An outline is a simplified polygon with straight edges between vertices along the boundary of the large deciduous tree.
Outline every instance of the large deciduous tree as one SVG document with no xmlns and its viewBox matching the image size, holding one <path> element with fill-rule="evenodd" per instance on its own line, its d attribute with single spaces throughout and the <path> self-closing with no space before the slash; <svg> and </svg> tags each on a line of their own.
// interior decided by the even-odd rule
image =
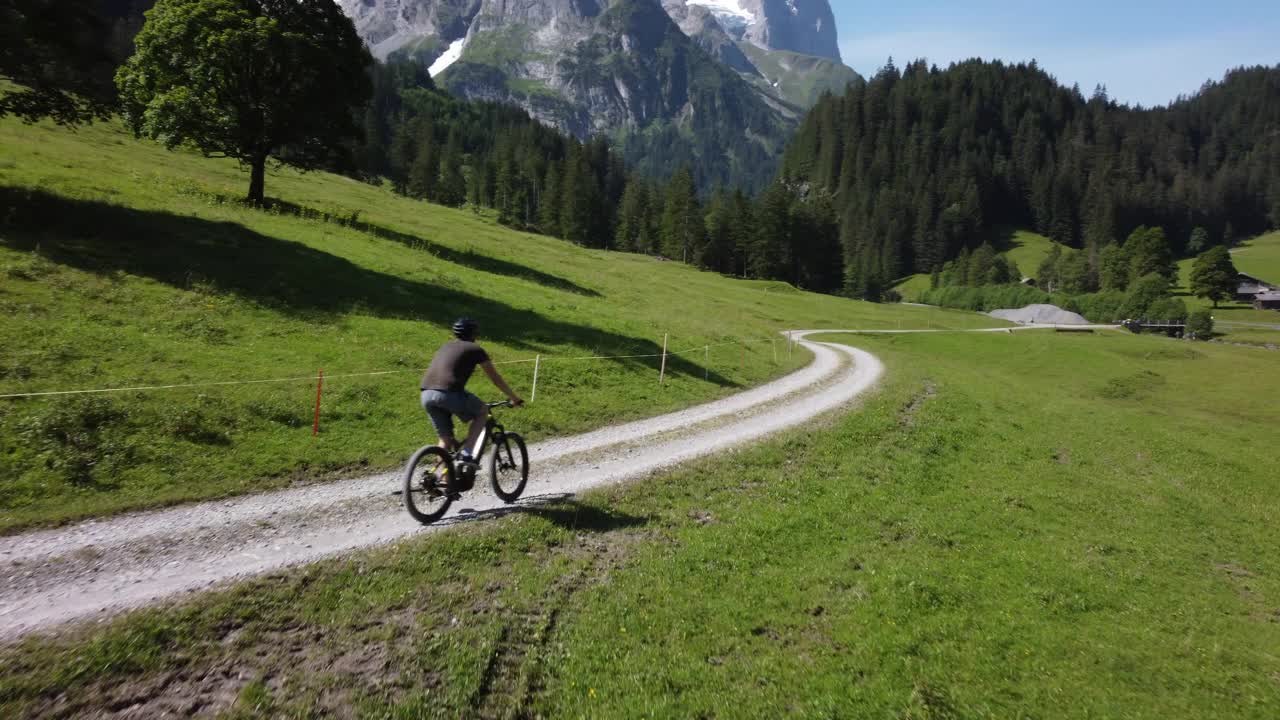
<svg viewBox="0 0 1280 720">
<path fill-rule="evenodd" d="M 1124 250 L 1130 261 L 1130 278 L 1134 280 L 1150 274 L 1159 274 L 1171 283 L 1177 279 L 1178 270 L 1163 229 L 1158 227 L 1140 226 L 1131 233 L 1124 246 Z"/>
<path fill-rule="evenodd" d="M 109 116 L 114 106 L 115 90 L 110 80 L 113 62 L 106 48 L 111 26 L 99 14 L 96 0 L 0 0 L 0 77 L 22 86 L 0 96 L 0 118 L 11 114 L 30 122 L 47 117 L 60 124 L 71 126 Z"/>
<path fill-rule="evenodd" d="M 1190 277 L 1190 289 L 1193 295 L 1212 300 L 1214 308 L 1218 306 L 1219 301 L 1231 298 L 1236 290 L 1238 273 L 1226 248 L 1222 246 L 1217 246 L 1199 255 L 1194 262 Z"/>
<path fill-rule="evenodd" d="M 263 204 L 266 163 L 270 158 L 305 170 L 325 166 L 338 153 L 344 139 L 359 136 L 353 111 L 368 100 L 372 89 L 366 70 L 372 60 L 352 24 L 333 0 L 158 0 L 136 40 L 137 51 L 115 76 L 125 117 L 136 134 L 163 141 L 169 148 L 190 143 L 207 155 L 233 157 L 248 166 L 251 174 L 248 202 Z"/>
</svg>

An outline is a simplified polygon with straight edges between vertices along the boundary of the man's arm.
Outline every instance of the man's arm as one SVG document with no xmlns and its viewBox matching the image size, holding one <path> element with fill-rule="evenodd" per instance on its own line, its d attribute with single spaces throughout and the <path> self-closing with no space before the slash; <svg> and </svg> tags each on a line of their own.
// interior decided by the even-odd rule
<svg viewBox="0 0 1280 720">
<path fill-rule="evenodd" d="M 481 366 L 486 374 L 496 387 L 506 395 L 513 406 L 518 406 L 523 404 L 523 400 L 513 392 L 491 361 L 484 361 Z"/>
</svg>

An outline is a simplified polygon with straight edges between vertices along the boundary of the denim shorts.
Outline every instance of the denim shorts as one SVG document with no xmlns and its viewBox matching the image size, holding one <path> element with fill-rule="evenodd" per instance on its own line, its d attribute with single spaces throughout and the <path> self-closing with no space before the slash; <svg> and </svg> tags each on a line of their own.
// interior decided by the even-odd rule
<svg viewBox="0 0 1280 720">
<path fill-rule="evenodd" d="M 445 391 L 430 389 L 421 391 L 421 404 L 428 414 L 432 424 L 441 438 L 454 438 L 452 415 L 456 415 L 466 423 L 484 415 L 487 409 L 484 402 L 477 396 L 465 391 Z"/>
</svg>

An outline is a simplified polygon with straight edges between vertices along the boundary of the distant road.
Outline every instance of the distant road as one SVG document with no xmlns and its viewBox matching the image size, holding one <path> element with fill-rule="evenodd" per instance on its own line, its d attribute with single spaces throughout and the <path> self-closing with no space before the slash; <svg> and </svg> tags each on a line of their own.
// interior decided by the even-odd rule
<svg viewBox="0 0 1280 720">
<path fill-rule="evenodd" d="M 1280 324 L 1273 324 L 1235 321 L 1219 321 L 1215 320 L 1215 325 L 1219 326 L 1234 327 L 1248 327 L 1277 330 L 1280 330 Z"/>
</svg>

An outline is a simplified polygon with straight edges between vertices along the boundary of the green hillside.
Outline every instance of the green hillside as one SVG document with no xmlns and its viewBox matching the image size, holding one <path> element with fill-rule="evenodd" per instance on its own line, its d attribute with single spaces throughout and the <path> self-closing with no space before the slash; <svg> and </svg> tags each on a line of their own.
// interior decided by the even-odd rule
<svg viewBox="0 0 1280 720">
<path fill-rule="evenodd" d="M 1272 284 L 1280 285 L 1280 230 L 1247 241 L 1231 251 L 1233 262 L 1240 271 L 1247 273 Z"/>
<path fill-rule="evenodd" d="M 1040 264 L 1050 252 L 1054 243 L 1048 237 L 1023 229 L 1001 229 L 993 233 L 992 243 L 995 248 L 1015 263 L 1023 277 L 1035 277 Z M 894 287 L 902 296 L 905 301 L 916 302 L 923 291 L 930 287 L 930 275 L 923 273 L 918 273 L 899 280 Z M 1062 248 L 1066 252 L 1071 252 L 1071 248 Z"/>
<path fill-rule="evenodd" d="M 1040 263 L 1050 254 L 1054 243 L 1046 236 L 1023 229 L 1017 229 L 1006 232 L 997 246 L 1010 260 L 1014 261 L 1023 277 L 1036 277 Z M 1070 248 L 1063 247 L 1064 251 L 1071 252 Z"/>
<path fill-rule="evenodd" d="M 786 100 L 802 108 L 812 107 L 824 92 L 843 93 L 849 84 L 860 81 L 861 75 L 839 62 L 825 58 L 778 50 L 772 51 L 764 49 L 744 40 L 737 45 L 764 76 L 758 80 L 766 90 L 776 93 L 781 92 Z"/>
<path fill-rule="evenodd" d="M 642 256 L 584 250 L 561 241 L 509 231 L 484 214 L 450 210 L 394 196 L 389 190 L 322 173 L 273 172 L 266 191 L 278 200 L 273 211 L 249 210 L 239 203 L 246 179 L 236 165 L 137 142 L 112 123 L 72 131 L 0 121 L 0 338 L 0 394 L 287 378 L 294 382 L 1 400 L 0 529 L 147 506 L 247 492 L 398 465 L 427 436 L 425 418 L 417 403 L 418 375 L 456 315 L 476 316 L 497 361 L 523 360 L 546 354 L 536 404 L 512 419 L 533 438 L 585 430 L 607 422 L 650 415 L 736 391 L 806 362 L 800 354 L 774 362 L 778 329 L 800 326 L 884 327 L 991 323 L 975 315 L 876 305 L 800 292 L 782 283 L 735 280 Z M 668 363 L 668 383 L 657 386 L 657 357 L 579 363 L 562 357 L 659 354 L 665 334 L 673 350 L 697 349 Z M 310 437 L 315 375 L 322 367 L 327 377 L 319 438 Z M 532 366 L 505 365 L 514 387 L 529 392 Z M 715 347 L 704 367 L 702 346 L 742 339 L 751 345 Z M 396 374 L 361 377 L 337 376 L 388 371 Z"/>
</svg>

